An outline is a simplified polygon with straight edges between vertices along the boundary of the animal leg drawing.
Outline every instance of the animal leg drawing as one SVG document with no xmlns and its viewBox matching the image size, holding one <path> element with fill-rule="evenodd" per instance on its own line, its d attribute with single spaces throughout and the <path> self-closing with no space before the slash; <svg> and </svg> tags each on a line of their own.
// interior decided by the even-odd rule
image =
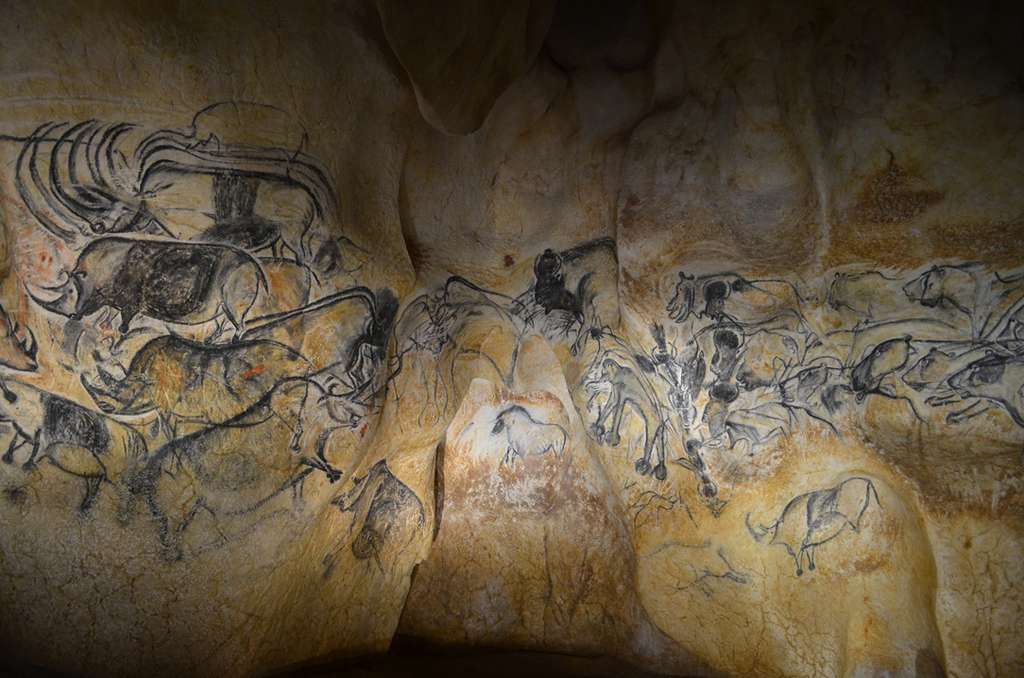
<svg viewBox="0 0 1024 678">
<path fill-rule="evenodd" d="M 642 475 L 652 474 L 659 480 L 663 480 L 668 476 L 665 464 L 664 437 L 665 425 L 656 404 L 632 369 L 621 365 L 611 358 L 605 358 L 597 382 L 602 382 L 610 388 L 608 399 L 600 409 L 598 417 L 593 426 L 593 432 L 598 441 L 613 447 L 618 446 L 621 440 L 620 432 L 627 405 L 641 419 L 644 429 L 644 455 L 634 463 L 636 471 Z M 651 462 L 655 448 L 657 452 L 656 464 L 652 467 Z M 609 416 L 612 422 L 608 426 Z"/>
</svg>

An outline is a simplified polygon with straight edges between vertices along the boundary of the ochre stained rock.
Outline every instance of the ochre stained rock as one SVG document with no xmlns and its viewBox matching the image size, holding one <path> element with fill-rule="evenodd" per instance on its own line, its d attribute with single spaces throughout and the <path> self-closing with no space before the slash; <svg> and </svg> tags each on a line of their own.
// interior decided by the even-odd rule
<svg viewBox="0 0 1024 678">
<path fill-rule="evenodd" d="M 82 675 L 241 676 L 340 670 L 390 648 L 473 655 L 499 650 L 490 667 L 511 672 L 514 653 L 554 672 L 588 656 L 612 674 L 778 676 L 1024 676 L 1024 559 L 1024 101 L 1019 22 L 1012 6 L 793 5 L 601 1 L 85 2 L 6 2 L 0 37 L 0 669 Z"/>
</svg>

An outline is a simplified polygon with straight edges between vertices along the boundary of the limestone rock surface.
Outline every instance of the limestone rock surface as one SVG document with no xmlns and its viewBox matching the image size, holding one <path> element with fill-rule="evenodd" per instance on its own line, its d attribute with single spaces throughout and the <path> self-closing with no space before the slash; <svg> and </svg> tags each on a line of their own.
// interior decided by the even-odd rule
<svg viewBox="0 0 1024 678">
<path fill-rule="evenodd" d="M 268 675 L 386 651 L 396 636 L 440 647 L 605 657 L 645 672 L 677 675 L 1011 676 L 1024 674 L 1024 99 L 1020 9 L 1002 2 L 964 6 L 818 3 L 530 2 L 74 2 L 6 2 L 0 49 L 0 665 L 86 675 Z"/>
</svg>

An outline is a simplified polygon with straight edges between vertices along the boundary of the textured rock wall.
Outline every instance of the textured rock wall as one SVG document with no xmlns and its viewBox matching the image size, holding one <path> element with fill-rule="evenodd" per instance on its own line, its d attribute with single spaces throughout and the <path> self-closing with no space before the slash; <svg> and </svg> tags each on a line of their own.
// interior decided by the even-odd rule
<svg viewBox="0 0 1024 678">
<path fill-rule="evenodd" d="M 379 3 L 7 3 L 0 35 L 0 216 L 3 232 L 0 338 L 0 636 L 5 662 L 76 673 L 241 675 L 385 650 L 397 632 L 438 644 L 616 656 L 651 671 L 707 675 L 1020 675 L 1024 405 L 1024 68 L 1018 50 L 1024 26 L 1011 3 L 873 5 L 622 2 Z"/>
</svg>

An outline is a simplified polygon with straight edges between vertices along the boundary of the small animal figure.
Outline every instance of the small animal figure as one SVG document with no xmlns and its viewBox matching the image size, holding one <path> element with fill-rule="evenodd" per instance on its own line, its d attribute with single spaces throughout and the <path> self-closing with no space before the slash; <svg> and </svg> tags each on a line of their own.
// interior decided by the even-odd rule
<svg viewBox="0 0 1024 678">
<path fill-rule="evenodd" d="M 765 403 L 756 408 L 740 408 L 729 412 L 725 420 L 725 432 L 728 443 L 730 449 L 734 449 L 741 440 L 746 440 L 750 449 L 769 442 L 779 436 L 783 436 L 788 434 L 790 422 L 787 417 L 781 416 L 782 412 L 776 412 L 777 406 L 773 403 Z"/>
<path fill-rule="evenodd" d="M 886 377 L 904 368 L 914 351 L 911 343 L 912 337 L 906 336 L 884 341 L 877 345 L 852 369 L 850 387 L 858 402 L 862 402 L 866 396 L 875 393 L 895 398 L 896 394 L 891 387 L 882 383 Z"/>
<path fill-rule="evenodd" d="M 28 327 L 22 328 L 5 310 L 0 304 L 0 367 L 23 372 L 34 371 L 39 367 L 36 360 L 37 344 L 34 335 Z M 2 374 L 0 374 L 0 391 L 8 402 L 13 402 L 16 397 L 14 393 L 6 387 Z"/>
<path fill-rule="evenodd" d="M 353 540 L 346 540 L 323 557 L 324 577 L 329 577 L 337 564 L 338 555 L 342 548 L 348 545 L 357 560 L 372 559 L 383 573 L 383 561 L 387 555 L 395 555 L 408 546 L 415 534 L 425 523 L 425 515 L 422 503 L 414 491 L 392 474 L 385 459 L 381 459 L 373 465 L 365 475 L 354 479 L 352 487 L 331 500 L 331 504 L 338 507 L 339 511 L 353 515 L 347 535 L 358 529 Z"/>
<path fill-rule="evenodd" d="M 770 534 L 769 545 L 782 545 L 795 562 L 797 576 L 803 576 L 805 555 L 808 569 L 816 570 L 816 551 L 818 547 L 835 539 L 848 528 L 859 533 L 862 518 L 870 506 L 872 499 L 881 508 L 876 490 L 871 480 L 865 477 L 855 476 L 846 479 L 832 487 L 799 495 L 790 500 L 776 519 L 768 525 L 751 526 L 749 512 L 745 519 L 747 528 L 753 538 L 760 543 Z"/>
<path fill-rule="evenodd" d="M 131 469 L 143 463 L 147 454 L 146 442 L 134 429 L 54 394 L 11 380 L 7 385 L 9 397 L 0 402 L 0 422 L 10 423 L 15 434 L 1 460 L 6 464 L 14 463 L 14 454 L 24 445 L 31 445 L 31 451 L 23 466 L 27 470 L 34 468 L 40 460 L 47 459 L 57 468 L 84 481 L 85 494 L 79 506 L 80 513 L 87 514 L 95 503 L 103 482 L 115 483 Z"/>
<path fill-rule="evenodd" d="M 567 442 L 567 433 L 560 425 L 535 420 L 526 409 L 517 404 L 506 408 L 499 413 L 490 433 L 496 436 L 504 433 L 506 438 L 506 450 L 502 463 L 514 465 L 516 458 L 543 455 L 552 450 L 560 459 Z"/>
</svg>

